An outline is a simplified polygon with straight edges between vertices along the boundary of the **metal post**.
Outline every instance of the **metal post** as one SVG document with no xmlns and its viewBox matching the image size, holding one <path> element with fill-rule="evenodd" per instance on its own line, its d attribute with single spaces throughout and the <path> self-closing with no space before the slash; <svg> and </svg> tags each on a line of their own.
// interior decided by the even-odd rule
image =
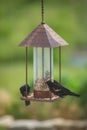
<svg viewBox="0 0 87 130">
<path fill-rule="evenodd" d="M 59 83 L 61 83 L 61 46 L 59 46 Z"/>
<path fill-rule="evenodd" d="M 44 80 L 44 48 L 42 48 L 42 77 Z"/>
<path fill-rule="evenodd" d="M 26 47 L 26 98 L 27 96 L 27 91 L 28 79 L 28 47 Z"/>
<path fill-rule="evenodd" d="M 51 62 L 52 58 L 52 54 L 51 56 L 52 52 L 51 47 L 50 49 L 50 80 L 52 80 L 52 60 Z"/>
<path fill-rule="evenodd" d="M 50 47 L 50 80 L 52 80 L 52 49 Z M 50 92 L 50 101 L 51 99 L 51 90 Z"/>
<path fill-rule="evenodd" d="M 36 62 L 36 68 L 35 68 L 36 69 L 36 76 L 35 75 L 36 79 L 38 79 L 38 48 L 35 48 L 35 52 L 34 53 L 36 54 L 34 56 L 36 56 L 34 57 L 35 58 L 35 62 Z M 36 52 L 36 53 L 35 52 Z M 35 64 L 35 63 L 34 63 Z"/>
</svg>

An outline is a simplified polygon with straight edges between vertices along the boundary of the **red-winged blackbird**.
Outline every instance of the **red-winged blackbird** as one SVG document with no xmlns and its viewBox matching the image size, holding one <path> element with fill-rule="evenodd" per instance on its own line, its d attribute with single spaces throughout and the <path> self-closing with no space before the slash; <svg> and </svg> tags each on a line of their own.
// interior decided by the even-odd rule
<svg viewBox="0 0 87 130">
<path fill-rule="evenodd" d="M 30 90 L 30 86 L 28 84 L 26 85 L 27 84 L 23 85 L 24 86 L 20 87 L 20 93 L 23 94 L 21 95 L 25 97 L 29 95 Z M 30 101 L 25 101 L 25 105 L 27 106 L 30 105 Z"/>
<path fill-rule="evenodd" d="M 70 91 L 70 90 L 64 87 L 58 82 L 54 80 L 53 82 L 50 80 L 46 82 L 49 87 L 50 91 L 56 95 L 62 97 L 69 95 L 79 97 L 80 95 Z"/>
</svg>

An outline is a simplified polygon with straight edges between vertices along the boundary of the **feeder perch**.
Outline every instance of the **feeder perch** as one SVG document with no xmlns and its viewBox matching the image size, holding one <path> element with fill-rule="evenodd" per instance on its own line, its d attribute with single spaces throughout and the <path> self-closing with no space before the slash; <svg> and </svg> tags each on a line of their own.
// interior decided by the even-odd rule
<svg viewBox="0 0 87 130">
<path fill-rule="evenodd" d="M 19 45 L 20 46 L 22 46 L 26 48 L 26 84 L 28 84 L 27 78 L 28 72 L 27 73 L 28 63 L 27 65 L 28 60 L 28 56 L 27 51 L 28 53 L 28 47 L 33 47 L 33 58 L 34 74 L 34 78 L 33 93 L 25 97 L 21 97 L 22 100 L 26 100 L 41 101 L 46 101 L 51 102 L 56 100 L 60 97 L 54 95 L 49 89 L 48 85 L 46 83 L 47 80 L 53 80 L 53 52 L 54 48 L 59 48 L 59 80 L 61 83 L 61 46 L 69 45 L 68 44 L 68 43 L 52 29 L 46 24 L 44 22 L 44 8 L 43 3 L 44 1 L 42 0 L 42 20 L 41 24 L 36 27 Z"/>
</svg>

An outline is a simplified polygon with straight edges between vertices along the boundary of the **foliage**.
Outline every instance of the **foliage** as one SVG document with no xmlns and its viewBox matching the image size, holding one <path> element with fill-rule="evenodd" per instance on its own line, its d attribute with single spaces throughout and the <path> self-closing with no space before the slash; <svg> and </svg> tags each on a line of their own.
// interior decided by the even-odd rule
<svg viewBox="0 0 87 130">
<path fill-rule="evenodd" d="M 8 114 L 12 114 L 16 118 L 37 118 L 41 120 L 44 119 L 57 117 L 61 116 L 65 118 L 71 118 L 75 119 L 76 118 L 87 118 L 87 105 L 86 101 L 87 97 L 87 90 L 86 86 L 87 84 L 86 80 L 87 76 L 86 72 L 87 70 L 87 50 L 86 52 L 87 46 L 87 19 L 86 15 L 87 11 L 86 4 L 87 6 L 87 0 L 79 0 L 79 2 L 75 0 L 46 0 L 45 3 L 45 20 L 47 24 L 51 27 L 59 34 L 70 43 L 70 46 L 62 48 L 62 84 L 73 91 L 81 94 L 81 97 L 78 99 L 72 97 L 68 97 L 52 104 L 40 103 L 31 103 L 31 107 L 25 108 L 22 101 L 20 101 L 20 96 L 19 89 L 21 85 L 25 84 L 25 48 L 19 47 L 18 48 L 18 44 L 41 22 L 41 9 L 40 4 L 41 6 L 40 0 L 1 0 L 0 3 L 0 93 L 1 97 L 0 104 L 0 115 Z M 29 47 L 29 53 L 28 58 L 29 60 L 28 81 L 32 87 L 31 92 L 33 89 L 33 64 L 32 66 L 33 60 L 33 49 Z M 54 49 L 54 64 L 55 62 L 54 71 L 54 77 L 57 81 L 59 79 L 58 74 L 58 49 Z M 67 109 L 67 114 L 65 113 Z"/>
<path fill-rule="evenodd" d="M 81 107 L 84 109 L 84 117 L 87 118 L 87 101 L 86 103 L 87 95 L 87 87 L 86 87 L 87 85 L 87 81 L 85 80 L 82 84 L 83 88 L 81 90 L 81 95 L 83 96 L 80 102 Z M 87 77 L 87 76 L 86 75 L 86 77 Z"/>
<path fill-rule="evenodd" d="M 83 82 L 86 82 L 86 78 L 83 77 L 87 77 L 86 71 L 85 70 L 80 68 L 81 69 L 79 72 L 79 68 L 72 68 L 69 66 L 65 67 L 64 65 L 62 68 L 62 84 L 73 91 L 81 94 L 81 97 L 79 98 L 71 97 L 67 97 L 56 102 L 52 103 L 36 103 L 31 102 L 31 104 L 29 107 L 25 107 L 24 104 L 24 102 L 20 100 L 20 96 L 21 96 L 19 91 L 20 85 L 21 87 L 24 83 L 25 85 L 25 65 L 22 61 L 22 63 L 19 64 L 19 63 L 9 65 L 9 66 L 5 64 L 5 65 L 1 67 L 0 71 L 1 73 L 0 77 L 1 91 L 4 87 L 4 90 L 6 90 L 10 97 L 9 99 L 6 95 L 8 94 L 5 94 L 6 98 L 4 96 L 2 99 L 3 103 L 0 107 L 0 111 L 4 110 L 4 112 L 0 114 L 2 115 L 7 113 L 13 115 L 16 119 L 19 118 L 26 118 L 37 119 L 41 120 L 50 118 L 59 117 L 61 116 L 65 118 L 71 118 L 75 119 L 82 118 L 87 118 L 83 115 L 87 115 L 86 112 L 86 94 L 87 90 L 82 88 L 86 88 Z M 30 76 L 30 74 L 34 74 L 33 73 L 32 65 L 29 64 L 29 77 L 28 81 L 30 85 L 32 88 L 33 90 L 33 83 L 32 79 L 33 75 Z M 59 74 L 55 73 L 55 79 L 58 80 L 58 75 Z M 68 109 L 68 110 L 67 114 L 66 114 L 64 109 Z M 55 70 L 57 70 L 57 64 L 55 67 Z M 8 102 L 4 100 L 8 99 Z M 1 92 L 0 95 L 2 95 Z M 81 105 L 78 104 L 80 103 Z M 74 114 L 69 114 L 72 113 Z M 78 79 L 79 77 L 79 81 Z M 85 94 L 84 92 L 85 90 Z M 1 105 L 1 101 L 0 103 Z M 5 102 L 5 106 L 4 104 Z M 53 114 L 50 114 L 51 113 Z"/>
<path fill-rule="evenodd" d="M 35 3 L 35 0 L 17 0 L 15 1 L 11 0 L 5 1 L 7 0 L 1 0 L 0 5 L 0 49 L 0 61 L 3 62 L 9 61 L 14 59 L 15 61 L 24 60 L 23 48 L 23 50 L 18 48 L 18 44 L 39 24 L 41 20 L 40 8 L 40 0 L 37 0 Z M 50 26 L 65 39 L 70 43 L 72 47 L 76 47 L 81 49 L 84 48 L 86 49 L 87 48 L 86 44 L 87 40 L 86 34 L 86 25 L 87 21 L 86 12 L 86 1 L 84 0 L 79 2 L 70 0 L 65 1 L 57 0 L 53 1 L 47 0 L 49 1 L 45 1 L 45 15 L 46 23 Z M 30 50 L 29 57 L 31 61 L 32 49 L 30 49 Z"/>
</svg>

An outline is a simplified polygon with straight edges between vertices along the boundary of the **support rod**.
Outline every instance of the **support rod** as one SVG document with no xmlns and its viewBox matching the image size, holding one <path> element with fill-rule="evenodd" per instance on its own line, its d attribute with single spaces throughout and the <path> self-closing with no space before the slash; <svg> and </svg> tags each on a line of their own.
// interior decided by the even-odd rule
<svg viewBox="0 0 87 130">
<path fill-rule="evenodd" d="M 52 48 L 50 48 L 50 81 L 52 81 Z M 50 101 L 51 99 L 51 90 L 50 92 Z"/>
<path fill-rule="evenodd" d="M 52 49 L 50 47 L 50 80 L 52 80 Z"/>
<path fill-rule="evenodd" d="M 61 46 L 59 46 L 59 83 L 61 83 Z"/>
<path fill-rule="evenodd" d="M 44 48 L 42 48 L 42 78 L 44 78 Z"/>
<path fill-rule="evenodd" d="M 35 48 L 34 52 L 35 50 L 34 55 L 35 61 L 34 61 L 36 73 L 35 72 L 36 81 L 38 78 L 38 50 L 39 52 L 38 48 Z M 36 62 L 36 63 L 35 64 L 35 62 Z"/>
<path fill-rule="evenodd" d="M 25 49 L 26 53 L 26 98 L 27 96 L 27 91 L 28 79 L 28 47 L 25 48 L 26 50 Z"/>
</svg>

